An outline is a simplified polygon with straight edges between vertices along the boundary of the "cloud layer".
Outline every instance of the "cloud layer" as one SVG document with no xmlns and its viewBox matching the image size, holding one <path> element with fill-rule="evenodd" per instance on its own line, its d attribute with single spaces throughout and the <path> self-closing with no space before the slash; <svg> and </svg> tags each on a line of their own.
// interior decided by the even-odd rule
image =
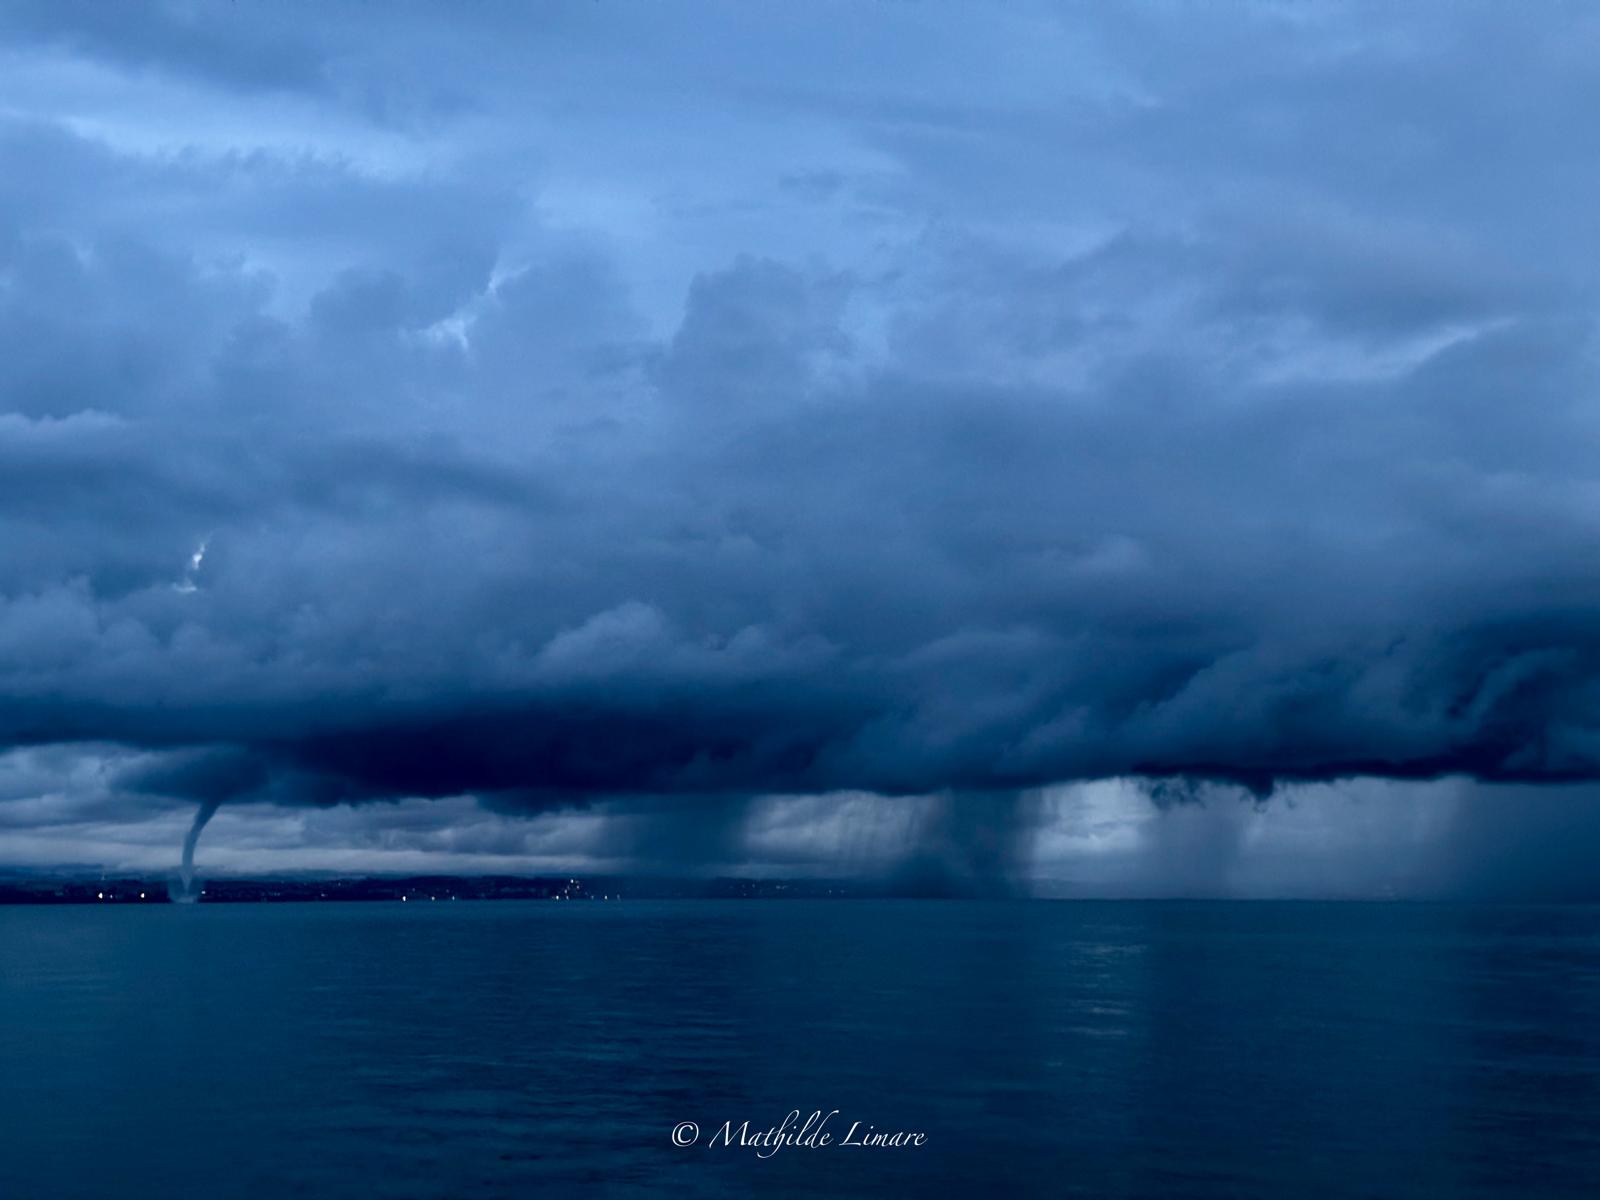
<svg viewBox="0 0 1600 1200">
<path fill-rule="evenodd" d="M 9 5 L 0 31 L 0 402 L 0 747 L 122 746 L 109 788 L 127 801 L 262 799 L 285 805 L 468 795 L 501 812 L 678 796 L 688 806 L 770 794 L 986 792 L 1123 776 L 1208 778 L 1264 794 L 1280 783 L 1362 777 L 1580 783 L 1600 775 L 1594 295 L 1594 22 L 1575 9 L 1516 15 L 1487 6 L 1014 7 L 981 16 L 952 7 L 579 5 L 408 7 L 377 21 L 369 7 Z"/>
</svg>

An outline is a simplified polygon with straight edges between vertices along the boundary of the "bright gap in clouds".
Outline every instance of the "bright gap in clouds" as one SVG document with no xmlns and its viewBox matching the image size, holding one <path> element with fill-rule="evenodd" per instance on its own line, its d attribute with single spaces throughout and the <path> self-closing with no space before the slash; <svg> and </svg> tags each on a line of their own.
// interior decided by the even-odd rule
<svg viewBox="0 0 1600 1200">
<path fill-rule="evenodd" d="M 1139 781 L 1118 779 L 1045 789 L 1015 801 L 1016 844 L 1001 869 L 1015 892 L 1045 896 L 1300 897 L 1422 896 L 1515 882 L 1519 856 L 1538 863 L 1541 843 L 1559 839 L 1562 822 L 1588 810 L 1579 796 L 1511 795 L 1453 780 L 1424 783 L 1361 781 L 1289 787 L 1263 803 L 1228 787 L 1202 787 L 1180 802 L 1157 805 Z M 205 831 L 196 860 L 202 875 L 477 873 L 651 873 L 839 878 L 897 882 L 910 870 L 949 876 L 955 889 L 976 869 L 963 843 L 1006 799 L 967 798 L 972 820 L 950 824 L 949 799 L 838 793 L 818 796 L 775 796 L 686 807 L 602 802 L 587 808 L 529 815 L 495 811 L 468 797 L 318 808 L 225 803 Z M 104 786 L 129 756 L 113 749 L 94 755 L 57 750 L 14 752 L 0 758 L 6 869 L 170 873 L 194 809 L 188 804 L 129 802 Z M 61 779 L 67 787 L 30 796 L 27 789 Z M 1508 829 L 1493 833 L 1497 813 Z"/>
</svg>

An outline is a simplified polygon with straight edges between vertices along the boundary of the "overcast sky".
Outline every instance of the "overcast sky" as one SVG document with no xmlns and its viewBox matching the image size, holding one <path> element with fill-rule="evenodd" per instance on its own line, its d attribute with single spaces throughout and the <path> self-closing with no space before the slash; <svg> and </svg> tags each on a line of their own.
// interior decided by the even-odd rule
<svg viewBox="0 0 1600 1200">
<path fill-rule="evenodd" d="M 749 3 L 124 3 L 0 1 L 0 867 L 166 868 L 198 806 L 221 803 L 199 856 L 214 871 L 572 870 L 668 863 L 692 870 L 1021 872 L 1071 893 L 1368 894 L 1590 889 L 1600 838 L 1600 438 L 1594 317 L 1600 258 L 1600 18 L 1579 5 Z"/>
</svg>

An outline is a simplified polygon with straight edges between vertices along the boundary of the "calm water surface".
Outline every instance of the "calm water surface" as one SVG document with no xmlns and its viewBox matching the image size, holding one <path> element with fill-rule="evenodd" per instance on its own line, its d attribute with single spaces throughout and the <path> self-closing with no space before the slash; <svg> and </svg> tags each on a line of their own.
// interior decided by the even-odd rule
<svg viewBox="0 0 1600 1200">
<path fill-rule="evenodd" d="M 1600 1196 L 1600 909 L 1312 904 L 797 902 L 446 903 L 0 909 L 0 1197 L 451 1198 L 611 1195 L 1022 1195 L 1267 1197 Z M 922 1149 L 788 1148 L 763 1161 L 752 1150 L 704 1144 L 728 1120 L 766 1129 L 790 1110 L 840 1110 L 828 1129 L 841 1137 L 851 1122 L 927 1133 Z M 699 1144 L 676 1149 L 669 1132 L 683 1120 L 701 1126 Z"/>
</svg>

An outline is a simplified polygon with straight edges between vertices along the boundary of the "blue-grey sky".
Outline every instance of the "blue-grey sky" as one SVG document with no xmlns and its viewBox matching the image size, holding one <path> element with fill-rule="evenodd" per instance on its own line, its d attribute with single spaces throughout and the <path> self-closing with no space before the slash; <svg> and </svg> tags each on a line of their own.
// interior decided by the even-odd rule
<svg viewBox="0 0 1600 1200">
<path fill-rule="evenodd" d="M 1578 5 L 747 3 L 8 3 L 0 19 L 0 868 L 169 864 L 197 803 L 223 802 L 200 854 L 218 870 L 559 869 L 667 861 L 703 869 L 870 870 L 930 858 L 959 875 L 998 854 L 1061 890 L 1377 894 L 1488 888 L 1538 878 L 1587 889 L 1600 758 L 1600 439 L 1594 318 L 1600 255 L 1600 18 Z"/>
</svg>

